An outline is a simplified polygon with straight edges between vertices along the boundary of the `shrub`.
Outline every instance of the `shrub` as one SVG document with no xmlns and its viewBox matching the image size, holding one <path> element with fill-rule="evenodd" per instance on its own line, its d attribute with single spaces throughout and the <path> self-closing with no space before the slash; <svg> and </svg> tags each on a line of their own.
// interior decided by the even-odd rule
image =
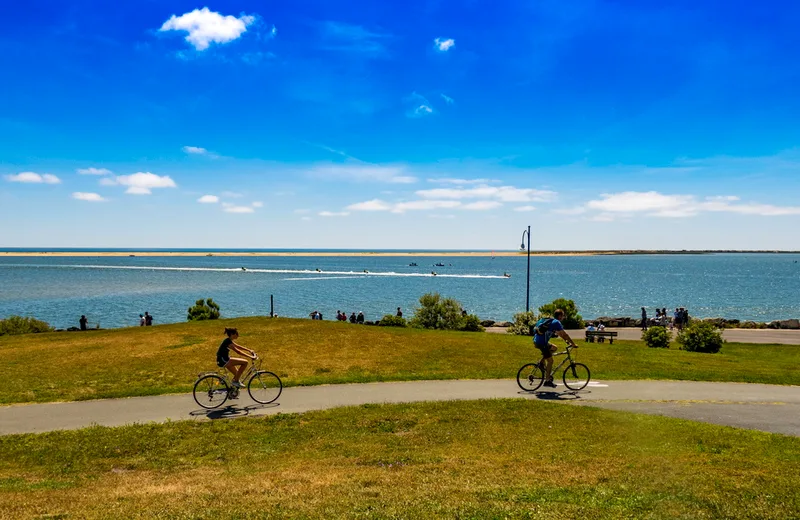
<svg viewBox="0 0 800 520">
<path fill-rule="evenodd" d="M 670 337 L 666 328 L 662 326 L 654 326 L 642 333 L 642 339 L 649 348 L 669 348 Z"/>
<path fill-rule="evenodd" d="M 719 352 L 724 342 L 721 331 L 710 323 L 699 321 L 694 321 L 682 329 L 678 335 L 677 340 L 681 345 L 681 349 L 694 352 L 713 353 Z"/>
<path fill-rule="evenodd" d="M 420 307 L 416 308 L 413 317 L 410 321 L 411 327 L 444 330 L 456 330 L 479 331 L 483 330 L 478 317 L 474 315 L 463 315 L 461 303 L 452 298 L 443 298 L 437 293 L 426 293 L 419 299 Z"/>
<path fill-rule="evenodd" d="M 33 333 L 50 332 L 54 330 L 47 322 L 30 317 L 22 317 L 17 315 L 13 315 L 0 321 L 0 336 L 5 335 L 16 335 Z"/>
<path fill-rule="evenodd" d="M 531 311 L 526 312 L 521 312 L 514 315 L 513 320 L 514 320 L 512 325 L 508 330 L 509 333 L 517 335 L 532 335 L 532 331 L 533 327 L 538 320 L 538 316 Z"/>
<path fill-rule="evenodd" d="M 406 327 L 407 323 L 406 319 L 402 317 L 388 314 L 383 316 L 383 317 L 378 323 L 379 326 L 400 327 Z"/>
<path fill-rule="evenodd" d="M 564 311 L 564 317 L 561 321 L 565 329 L 582 329 L 585 325 L 583 318 L 578 313 L 578 309 L 574 301 L 562 298 L 559 298 L 550 303 L 539 307 L 540 317 L 552 317 L 556 310 L 560 309 Z"/>
<path fill-rule="evenodd" d="M 188 309 L 188 321 L 214 320 L 220 317 L 220 306 L 210 298 L 205 301 L 202 299 L 197 300 L 194 306 Z"/>
</svg>

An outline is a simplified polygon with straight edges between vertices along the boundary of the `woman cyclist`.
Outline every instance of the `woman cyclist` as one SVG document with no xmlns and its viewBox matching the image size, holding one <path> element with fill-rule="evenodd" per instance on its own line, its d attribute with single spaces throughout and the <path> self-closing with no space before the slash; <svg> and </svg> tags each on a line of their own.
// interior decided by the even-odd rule
<svg viewBox="0 0 800 520">
<path fill-rule="evenodd" d="M 256 353 L 249 349 L 234 342 L 239 336 L 237 328 L 225 328 L 225 333 L 226 337 L 221 344 L 217 352 L 217 365 L 226 369 L 233 374 L 233 386 L 243 389 L 244 385 L 239 380 L 247 366 L 247 360 L 239 358 L 230 358 L 230 349 L 243 356 L 246 356 L 252 359 L 256 359 Z"/>
</svg>

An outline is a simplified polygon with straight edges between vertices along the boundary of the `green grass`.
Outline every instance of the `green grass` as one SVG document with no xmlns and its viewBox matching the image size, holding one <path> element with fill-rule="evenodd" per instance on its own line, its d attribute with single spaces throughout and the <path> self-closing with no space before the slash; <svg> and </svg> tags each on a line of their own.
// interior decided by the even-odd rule
<svg viewBox="0 0 800 520">
<path fill-rule="evenodd" d="M 306 385 L 401 380 L 489 378 L 514 378 L 519 366 L 538 357 L 529 338 L 495 334 L 447 332 L 362 326 L 323 321 L 258 318 L 235 319 L 89 332 L 35 334 L 0 338 L 0 371 L 5 375 L 0 404 L 91 399 L 189 392 L 198 373 L 215 369 L 215 354 L 225 326 L 237 326 L 241 334 L 239 342 L 261 353 L 266 367 L 278 373 L 287 385 Z M 800 384 L 800 350 L 797 346 L 726 344 L 720 354 L 700 354 L 676 350 L 648 349 L 639 341 L 621 341 L 610 344 L 584 344 L 577 352 L 578 359 L 590 366 L 594 379 L 670 379 Z"/>
<path fill-rule="evenodd" d="M 259 517 L 326 518 L 687 518 L 790 519 L 800 516 L 800 476 L 800 439 L 672 419 L 517 399 L 398 405 L 369 405 L 303 414 L 204 422 L 181 422 L 0 437 L 0 518 L 255 518 Z"/>
</svg>

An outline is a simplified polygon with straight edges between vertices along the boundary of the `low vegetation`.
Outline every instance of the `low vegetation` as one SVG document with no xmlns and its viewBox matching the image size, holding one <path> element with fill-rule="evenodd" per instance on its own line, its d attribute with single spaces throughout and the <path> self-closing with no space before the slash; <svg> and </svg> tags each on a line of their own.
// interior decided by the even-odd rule
<svg viewBox="0 0 800 520">
<path fill-rule="evenodd" d="M 521 312 L 514 315 L 512 325 L 508 330 L 509 333 L 517 335 L 532 335 L 532 330 L 539 319 L 553 317 L 556 310 L 561 309 L 564 313 L 564 319 L 560 320 L 566 329 L 580 329 L 584 327 L 585 323 L 574 301 L 568 299 L 560 298 L 538 308 L 538 314 L 531 311 Z"/>
<path fill-rule="evenodd" d="M 367 518 L 672 518 L 795 519 L 800 508 L 796 471 L 800 463 L 800 439 L 666 418 L 516 399 L 391 405 L 371 405 L 293 415 L 206 422 L 178 422 L 0 437 L 0 518 Z"/>
<path fill-rule="evenodd" d="M 188 313 L 187 320 L 190 321 L 215 320 L 220 318 L 220 306 L 210 298 L 206 300 L 201 299 L 197 300 L 194 306 L 188 309 Z"/>
<path fill-rule="evenodd" d="M 381 320 L 378 323 L 379 326 L 398 327 L 407 327 L 407 322 L 405 317 L 388 314 L 383 316 Z"/>
<path fill-rule="evenodd" d="M 437 293 L 425 293 L 419 300 L 420 306 L 415 309 L 414 315 L 410 322 L 411 326 L 417 328 L 444 330 L 454 330 L 458 331 L 479 332 L 484 330 L 480 323 L 478 316 L 466 314 L 460 302 L 452 298 L 446 298 Z"/>
<path fill-rule="evenodd" d="M 718 353 L 721 349 L 724 342 L 721 331 L 712 324 L 707 322 L 695 321 L 685 327 L 678 333 L 677 340 L 683 350 L 692 352 L 709 353 Z"/>
<path fill-rule="evenodd" d="M 265 359 L 265 366 L 279 374 L 288 386 L 399 380 L 513 378 L 519 366 L 539 356 L 529 337 L 389 327 L 364 327 L 330 321 L 253 317 L 85 332 L 63 332 L 0 337 L 0 372 L 5 373 L 0 403 L 63 401 L 190 392 L 198 373 L 216 369 L 215 356 L 226 326 L 239 328 L 239 342 L 257 351 Z M 573 353 L 591 368 L 595 379 L 663 379 L 800 384 L 800 347 L 788 345 L 754 345 L 725 343 L 725 349 L 714 357 L 676 349 L 649 349 L 641 341 L 619 341 L 612 345 L 580 342 L 581 347 Z M 45 378 L 40 371 L 29 370 L 31 360 L 47 368 Z"/>
<path fill-rule="evenodd" d="M 5 319 L 0 320 L 0 336 L 9 335 L 16 335 L 36 333 L 50 332 L 54 330 L 47 322 L 30 317 L 25 317 L 13 315 Z"/>
<path fill-rule="evenodd" d="M 652 348 L 669 348 L 670 340 L 670 335 L 666 328 L 662 326 L 652 326 L 642 333 L 642 339 L 647 347 Z"/>
</svg>

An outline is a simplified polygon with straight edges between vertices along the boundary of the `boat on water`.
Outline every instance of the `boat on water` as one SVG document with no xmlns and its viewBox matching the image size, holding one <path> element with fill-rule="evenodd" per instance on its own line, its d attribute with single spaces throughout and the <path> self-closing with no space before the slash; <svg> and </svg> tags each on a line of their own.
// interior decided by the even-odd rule
<svg viewBox="0 0 800 520">
<path fill-rule="evenodd" d="M 442 267 L 446 265 L 443 263 L 435 263 L 437 264 L 433 264 L 438 267 Z"/>
<path fill-rule="evenodd" d="M 409 266 L 414 267 L 418 266 L 419 265 L 415 262 L 413 262 L 408 264 Z"/>
</svg>

